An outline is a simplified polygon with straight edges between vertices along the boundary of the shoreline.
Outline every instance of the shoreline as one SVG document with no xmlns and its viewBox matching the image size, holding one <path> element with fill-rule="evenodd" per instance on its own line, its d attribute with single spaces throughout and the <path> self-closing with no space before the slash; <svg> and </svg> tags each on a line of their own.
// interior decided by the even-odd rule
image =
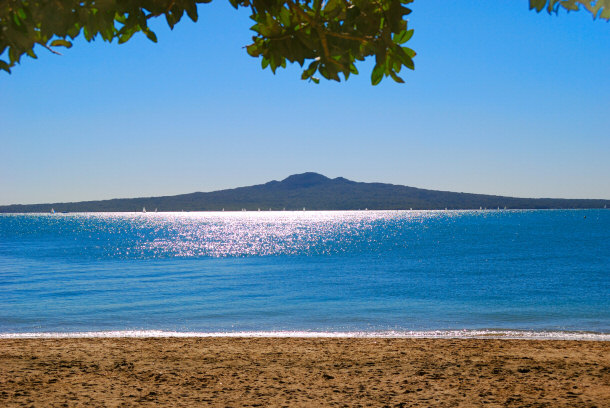
<svg viewBox="0 0 610 408">
<path fill-rule="evenodd" d="M 94 211 L 65 211 L 53 213 L 49 211 L 27 212 L 6 212 L 0 211 L 0 215 L 47 215 L 51 216 L 72 215 L 85 215 L 92 214 L 96 215 L 105 214 L 123 214 L 128 215 L 133 214 L 160 215 L 169 214 L 173 215 L 180 214 L 196 213 L 213 214 L 225 214 L 260 213 L 264 214 L 273 213 L 315 213 L 330 212 L 335 213 L 358 212 L 366 212 L 370 213 L 379 212 L 391 212 L 389 213 L 402 212 L 412 213 L 419 212 L 511 212 L 536 211 L 590 211 L 607 210 L 610 208 L 598 207 L 567 207 L 537 208 L 523 207 L 501 208 L 474 208 L 422 208 L 418 209 L 404 208 L 378 209 L 288 209 L 257 210 L 259 209 L 243 210 L 236 209 L 232 210 L 180 210 L 150 211 L 144 212 L 140 210 L 108 211 L 104 210 Z"/>
<path fill-rule="evenodd" d="M 323 339 L 327 338 L 334 339 L 465 339 L 520 340 L 595 341 L 605 342 L 610 341 L 610 333 L 582 331 L 517 330 L 485 329 L 463 329 L 459 330 L 386 331 L 306 331 L 302 330 L 288 331 L 247 331 L 225 332 L 202 332 L 151 330 L 117 330 L 95 331 L 53 332 L 10 332 L 0 333 L 0 340 L 15 339 L 83 339 L 125 338 L 136 339 L 187 338 L 256 338 L 281 339 L 285 338 L 308 339 Z"/>
<path fill-rule="evenodd" d="M 161 406 L 388 406 L 392 407 L 469 406 L 603 407 L 610 399 L 610 343 L 605 341 L 477 339 L 373 338 L 248 338 L 241 337 L 140 338 L 0 339 L 0 406 L 60 406 L 64 405 L 119 406 L 128 405 Z"/>
</svg>

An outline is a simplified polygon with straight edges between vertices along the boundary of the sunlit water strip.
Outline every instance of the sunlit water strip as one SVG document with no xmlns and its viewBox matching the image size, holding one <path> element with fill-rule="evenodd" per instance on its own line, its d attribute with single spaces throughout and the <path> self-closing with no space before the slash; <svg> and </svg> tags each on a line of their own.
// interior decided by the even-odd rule
<svg viewBox="0 0 610 408">
<path fill-rule="evenodd" d="M 372 211 L 167 213 L 45 214 L 0 215 L 0 333 L 165 332 L 209 333 L 388 333 L 459 333 L 463 330 L 502 330 L 501 336 L 512 330 L 540 333 L 610 333 L 610 210 L 495 211 Z"/>
<path fill-rule="evenodd" d="M 602 333 L 551 331 L 486 330 L 445 330 L 423 331 L 387 331 L 371 332 L 365 331 L 343 332 L 278 331 L 242 332 L 184 332 L 153 330 L 143 330 L 141 331 L 110 331 L 88 332 L 57 332 L 35 333 L 0 333 L 0 339 L 66 339 L 89 338 L 369 338 L 392 339 L 509 339 L 536 340 L 563 340 L 610 341 L 610 334 Z"/>
</svg>

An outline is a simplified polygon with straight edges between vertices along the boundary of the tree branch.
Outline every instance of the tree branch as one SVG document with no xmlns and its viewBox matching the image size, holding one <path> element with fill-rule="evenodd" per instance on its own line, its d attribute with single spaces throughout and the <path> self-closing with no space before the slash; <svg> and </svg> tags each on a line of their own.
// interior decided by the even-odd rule
<svg viewBox="0 0 610 408">
<path fill-rule="evenodd" d="M 38 42 L 38 44 L 42 46 L 48 50 L 52 53 L 56 55 L 58 55 L 62 56 L 63 55 L 59 52 L 54 50 L 44 43 Z"/>
<path fill-rule="evenodd" d="M 373 38 L 371 37 L 359 37 L 353 36 L 348 34 L 331 32 L 326 32 L 327 35 L 339 38 L 357 41 L 364 43 L 365 43 Z"/>
<path fill-rule="evenodd" d="M 320 26 L 316 20 L 315 20 L 299 7 L 291 0 L 288 0 L 287 3 L 290 9 L 300 15 L 315 28 L 319 35 L 322 45 L 325 57 L 326 60 L 331 62 L 336 65 L 341 66 L 337 61 L 333 60 L 330 56 L 326 34 L 326 30 L 324 30 L 323 26 Z"/>
</svg>

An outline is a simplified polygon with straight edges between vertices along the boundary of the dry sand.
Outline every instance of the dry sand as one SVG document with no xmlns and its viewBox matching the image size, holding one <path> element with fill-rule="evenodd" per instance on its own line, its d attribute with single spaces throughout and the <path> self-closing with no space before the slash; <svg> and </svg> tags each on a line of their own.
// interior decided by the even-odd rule
<svg viewBox="0 0 610 408">
<path fill-rule="evenodd" d="M 455 407 L 481 406 L 534 407 L 610 407 L 610 342 L 470 339 L 334 339 L 214 338 L 90 339 L 40 339 L 0 340 L 0 406 L 58 407 L 63 406 L 232 406 L 294 406 Z"/>
</svg>

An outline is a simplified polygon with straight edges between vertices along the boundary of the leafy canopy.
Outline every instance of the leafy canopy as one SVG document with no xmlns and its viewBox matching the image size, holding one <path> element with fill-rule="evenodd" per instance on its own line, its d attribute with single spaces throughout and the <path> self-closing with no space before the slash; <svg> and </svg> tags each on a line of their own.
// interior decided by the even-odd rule
<svg viewBox="0 0 610 408">
<path fill-rule="evenodd" d="M 376 62 L 371 74 L 373 86 L 388 76 L 398 82 L 404 82 L 398 75 L 403 67 L 413 70 L 415 51 L 403 45 L 413 36 L 413 30 L 408 28 L 405 17 L 411 13 L 409 6 L 414 0 L 228 0 L 234 8 L 245 7 L 250 9 L 254 35 L 246 50 L 252 57 L 260 57 L 263 69 L 269 67 L 274 73 L 278 67 L 285 67 L 287 62 L 300 64 L 304 69 L 301 78 L 319 82 L 317 74 L 327 79 L 340 81 L 340 73 L 346 79 L 352 74 L 358 73 L 355 63 L 374 56 Z M 198 20 L 198 4 L 212 2 L 207 0 L 3 0 L 0 4 L 0 69 L 8 72 L 26 55 L 37 58 L 34 48 L 37 44 L 56 54 L 57 47 L 71 47 L 73 39 L 82 34 L 88 42 L 99 36 L 108 43 L 116 39 L 119 44 L 126 42 L 137 32 L 141 32 L 156 43 L 157 37 L 147 24 L 150 19 L 163 16 L 171 29 L 186 15 L 193 21 Z M 592 14 L 593 18 L 610 19 L 610 0 L 530 0 L 530 9 L 557 13 L 559 9 L 576 10 L 583 8 Z"/>
</svg>

